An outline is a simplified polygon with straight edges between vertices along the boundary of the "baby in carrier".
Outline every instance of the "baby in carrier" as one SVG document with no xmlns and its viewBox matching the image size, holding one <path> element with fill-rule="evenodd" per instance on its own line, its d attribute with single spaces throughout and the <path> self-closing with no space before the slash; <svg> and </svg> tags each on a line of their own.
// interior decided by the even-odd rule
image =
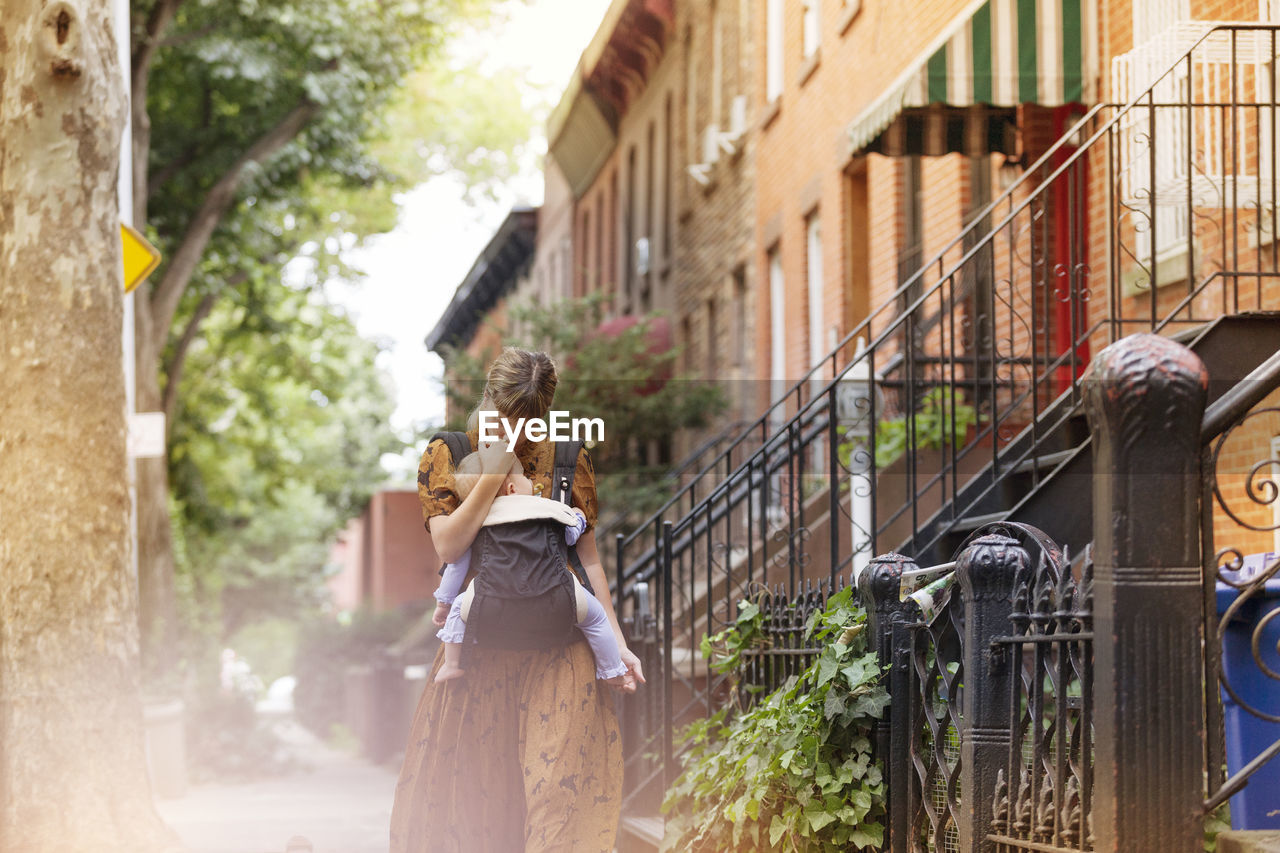
<svg viewBox="0 0 1280 853">
<path fill-rule="evenodd" d="M 534 496 L 533 486 L 513 453 L 512 466 L 502 484 L 471 547 L 456 562 L 447 565 L 435 596 L 438 603 L 432 620 L 441 628 L 437 635 L 445 644 L 445 658 L 435 677 L 436 683 L 461 677 L 464 642 L 503 647 L 503 636 L 516 631 L 521 637 L 509 647 L 566 645 L 573 641 L 575 628 L 587 637 L 595 659 L 598 678 L 621 684 L 627 671 L 620 658 L 619 646 L 600 601 L 586 591 L 568 567 L 567 550 L 585 530 L 586 520 L 580 511 L 558 501 Z M 462 501 L 477 484 L 482 471 L 479 453 L 465 456 L 455 468 L 455 490 Z M 475 557 L 477 574 L 472 586 L 458 594 Z"/>
</svg>

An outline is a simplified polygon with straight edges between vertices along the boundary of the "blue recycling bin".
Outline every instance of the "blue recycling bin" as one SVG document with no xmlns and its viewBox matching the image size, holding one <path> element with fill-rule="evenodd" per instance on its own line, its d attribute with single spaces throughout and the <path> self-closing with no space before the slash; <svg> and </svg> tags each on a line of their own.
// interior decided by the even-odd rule
<svg viewBox="0 0 1280 853">
<path fill-rule="evenodd" d="M 1247 601 L 1233 617 L 1224 634 L 1222 664 L 1223 674 L 1241 700 L 1266 713 L 1280 716 L 1280 681 L 1270 677 L 1259 667 L 1253 656 L 1252 637 L 1255 627 L 1270 613 L 1280 609 L 1280 577 L 1269 581 Z M 1244 789 L 1230 799 L 1231 828 L 1245 830 L 1280 829 L 1280 756 L 1276 756 L 1255 772 Z M 1242 707 L 1223 689 L 1224 721 L 1228 775 L 1232 776 L 1280 738 L 1280 724 L 1261 719 Z M 1280 613 L 1268 621 L 1258 647 L 1263 661 L 1273 672 L 1280 672 Z M 1217 587 L 1217 610 L 1220 618 L 1241 592 L 1220 582 Z"/>
</svg>

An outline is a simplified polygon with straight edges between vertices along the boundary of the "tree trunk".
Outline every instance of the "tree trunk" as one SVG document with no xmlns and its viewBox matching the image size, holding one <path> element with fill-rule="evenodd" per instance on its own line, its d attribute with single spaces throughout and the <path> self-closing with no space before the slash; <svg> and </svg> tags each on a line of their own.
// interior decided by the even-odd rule
<svg viewBox="0 0 1280 853">
<path fill-rule="evenodd" d="M 144 669 L 147 690 L 155 692 L 164 690 L 178 663 L 175 582 L 176 569 L 169 501 L 167 434 L 172 425 L 166 423 L 166 454 L 158 457 L 139 458 L 135 460 L 137 495 L 139 622 L 141 628 Z M 152 322 L 146 303 L 135 303 L 135 395 L 137 412 L 154 412 L 163 410 L 163 399 L 160 387 L 160 356 L 151 337 L 141 335 L 142 325 Z"/>
<path fill-rule="evenodd" d="M 117 187 L 121 133 L 126 110 L 107 0 L 0 0 L 0 354 L 0 583 L 0 849 L 19 851 L 157 851 L 175 841 L 154 812 L 145 768 L 138 684 L 138 643 L 134 591 L 129 573 L 121 266 Z"/>
</svg>

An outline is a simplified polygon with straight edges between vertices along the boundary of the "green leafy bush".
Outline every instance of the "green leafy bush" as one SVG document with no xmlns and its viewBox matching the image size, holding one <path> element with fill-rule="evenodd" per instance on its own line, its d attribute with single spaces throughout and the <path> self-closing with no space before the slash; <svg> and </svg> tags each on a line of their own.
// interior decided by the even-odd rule
<svg viewBox="0 0 1280 853">
<path fill-rule="evenodd" d="M 345 712 L 344 701 L 344 680 L 348 666 L 373 663 L 384 649 L 401 637 L 416 617 L 415 613 L 397 611 L 384 613 L 361 611 L 346 623 L 327 618 L 319 618 L 301 627 L 293 670 L 297 681 L 293 696 L 295 715 L 300 722 L 322 737 L 327 737 L 335 724 L 343 722 Z"/>
<path fill-rule="evenodd" d="M 842 851 L 880 847 L 884 841 L 885 789 L 881 768 L 872 756 L 871 735 L 875 720 L 883 714 L 890 698 L 877 683 L 881 670 L 863 635 L 866 616 L 849 587 L 830 597 L 826 608 L 811 615 L 805 630 L 805 642 L 823 647 L 814 663 L 750 709 L 729 717 L 730 709 L 691 724 L 680 735 L 689 748 L 682 759 L 683 773 L 667 794 L 662 809 L 668 816 L 662 851 L 721 851 L 747 849 L 766 851 Z M 717 671 L 739 678 L 749 660 L 768 645 L 764 614 L 757 602 L 742 602 L 735 625 L 703 641 L 703 649 Z"/>
<path fill-rule="evenodd" d="M 942 449 L 948 446 L 962 447 L 970 427 L 980 423 L 974 406 L 958 401 L 953 402 L 946 389 L 939 387 L 930 390 L 921 397 L 919 410 L 909 417 L 902 415 L 882 420 L 876 425 L 875 465 L 879 471 L 890 465 L 904 454 L 909 442 L 909 430 L 913 430 L 916 449 Z M 848 440 L 841 443 L 838 448 L 840 461 L 846 468 L 851 467 L 851 454 L 858 441 Z M 845 429 L 841 426 L 838 430 L 843 436 Z"/>
</svg>

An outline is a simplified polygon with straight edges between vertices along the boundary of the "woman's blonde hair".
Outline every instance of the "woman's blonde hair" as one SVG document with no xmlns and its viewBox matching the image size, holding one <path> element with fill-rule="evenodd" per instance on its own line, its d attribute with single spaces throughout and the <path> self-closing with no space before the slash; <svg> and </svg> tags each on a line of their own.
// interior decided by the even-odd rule
<svg viewBox="0 0 1280 853">
<path fill-rule="evenodd" d="M 507 346 L 490 366 L 482 399 L 468 420 L 468 430 L 478 429 L 478 413 L 480 409 L 494 409 L 509 419 L 530 418 L 545 419 L 552 405 L 558 380 L 556 365 L 546 352 L 532 352 Z"/>
<path fill-rule="evenodd" d="M 478 452 L 473 452 L 464 457 L 456 466 L 454 472 L 455 490 L 460 501 L 464 501 L 477 484 L 482 473 L 482 463 Z M 515 454 L 511 454 L 512 466 L 507 472 L 507 477 L 517 471 L 523 471 L 521 464 Z"/>
</svg>

